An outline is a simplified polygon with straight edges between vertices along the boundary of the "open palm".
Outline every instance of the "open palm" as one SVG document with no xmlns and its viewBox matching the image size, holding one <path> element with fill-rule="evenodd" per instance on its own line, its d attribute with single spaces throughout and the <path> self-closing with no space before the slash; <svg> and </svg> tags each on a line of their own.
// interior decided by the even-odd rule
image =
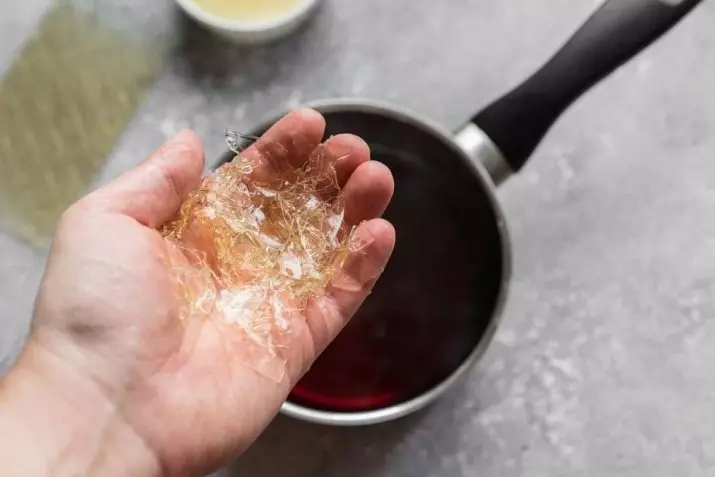
<svg viewBox="0 0 715 477">
<path fill-rule="evenodd" d="M 186 131 L 164 145 L 144 163 L 78 202 L 66 213 L 56 235 L 38 301 L 30 340 L 38 351 L 75 366 L 101 390 L 128 428 L 155 456 L 163 472 L 169 475 L 191 475 L 211 470 L 238 454 L 255 439 L 277 412 L 291 388 L 362 303 L 387 262 L 395 241 L 393 227 L 379 218 L 389 201 L 394 187 L 388 168 L 369 159 L 368 146 L 352 134 L 335 136 L 325 143 L 325 155 L 334 162 L 346 202 L 345 222 L 359 226 L 356 232 L 366 247 L 351 256 L 324 295 L 311 302 L 304 314 L 293 318 L 285 375 L 279 382 L 268 378 L 251 367 L 241 341 L 223 321 L 217 319 L 180 321 L 178 317 L 180 304 L 172 287 L 169 266 L 171 252 L 157 230 L 174 216 L 185 196 L 200 183 L 204 158 L 198 137 Z M 301 163 L 321 142 L 325 127 L 323 118 L 313 110 L 298 110 L 283 118 L 243 154 L 264 164 L 268 174 L 272 159 Z"/>
</svg>

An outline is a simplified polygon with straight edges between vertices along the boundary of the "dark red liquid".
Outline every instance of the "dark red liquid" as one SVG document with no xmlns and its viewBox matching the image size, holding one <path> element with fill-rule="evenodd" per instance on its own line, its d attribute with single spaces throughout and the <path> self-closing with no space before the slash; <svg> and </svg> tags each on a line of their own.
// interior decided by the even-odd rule
<svg viewBox="0 0 715 477">
<path fill-rule="evenodd" d="M 439 143 L 417 144 L 409 144 L 419 149 L 412 154 L 380 153 L 382 147 L 371 142 L 374 157 L 390 166 L 396 181 L 396 193 L 384 217 L 393 223 L 397 232 L 397 246 L 388 266 L 372 294 L 352 321 L 297 385 L 289 398 L 290 402 L 321 410 L 351 412 L 377 409 L 412 399 L 437 385 L 452 374 L 477 346 L 493 314 L 500 288 L 502 275 L 501 244 L 492 209 L 470 172 L 451 157 L 451 165 L 440 164 Z M 364 138 L 373 130 L 361 132 Z M 443 156 L 454 152 L 441 150 Z"/>
<path fill-rule="evenodd" d="M 456 152 L 452 143 L 409 119 L 392 113 L 384 114 L 359 106 L 342 105 L 332 111 L 323 110 L 327 124 L 325 137 L 347 132 L 361 136 L 370 146 L 373 158 L 387 165 L 395 177 L 396 193 L 384 216 L 394 224 L 397 234 L 397 246 L 388 266 L 371 295 L 346 328 L 295 387 L 289 398 L 290 402 L 317 410 L 351 412 L 379 409 L 415 398 L 447 379 L 474 350 L 481 340 L 494 314 L 500 296 L 504 276 L 502 235 L 491 195 L 473 168 Z M 224 161 L 232 160 L 233 154 L 226 153 Z M 261 135 L 265 130 L 255 130 L 254 135 Z"/>
</svg>

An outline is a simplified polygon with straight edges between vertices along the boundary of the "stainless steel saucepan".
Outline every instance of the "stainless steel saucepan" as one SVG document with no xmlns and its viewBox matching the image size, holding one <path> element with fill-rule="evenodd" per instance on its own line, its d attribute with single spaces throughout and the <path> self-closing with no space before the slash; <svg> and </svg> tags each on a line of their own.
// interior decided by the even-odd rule
<svg viewBox="0 0 715 477">
<path fill-rule="evenodd" d="M 450 388 L 482 356 L 495 331 L 509 285 L 511 252 L 505 219 L 494 188 L 521 168 L 557 119 L 580 96 L 674 26 L 698 4 L 700 0 L 606 0 L 550 61 L 530 78 L 474 116 L 462 129 L 452 134 L 419 115 L 392 106 L 357 100 L 330 100 L 308 105 L 323 113 L 327 122 L 326 136 L 347 132 L 356 134 L 368 141 L 374 158 L 389 166 L 395 178 L 396 193 L 384 216 L 397 228 L 397 246 L 387 269 L 372 294 L 348 326 L 296 386 L 282 410 L 285 414 L 309 421 L 333 425 L 363 425 L 391 420 L 408 414 L 432 402 Z M 271 118 L 251 133 L 258 136 L 279 118 Z"/>
</svg>

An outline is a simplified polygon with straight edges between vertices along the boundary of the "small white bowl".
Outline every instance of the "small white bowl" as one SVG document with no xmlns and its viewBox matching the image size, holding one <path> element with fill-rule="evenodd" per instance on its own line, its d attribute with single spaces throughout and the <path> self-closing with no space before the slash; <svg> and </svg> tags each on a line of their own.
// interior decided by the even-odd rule
<svg viewBox="0 0 715 477">
<path fill-rule="evenodd" d="M 320 0 L 301 0 L 300 4 L 293 9 L 277 15 L 271 19 L 259 21 L 241 21 L 230 19 L 210 13 L 202 9 L 192 0 L 175 0 L 185 13 L 198 22 L 216 33 L 236 43 L 249 44 L 256 44 L 267 43 L 286 36 L 296 30 L 310 15 L 315 9 Z"/>
</svg>

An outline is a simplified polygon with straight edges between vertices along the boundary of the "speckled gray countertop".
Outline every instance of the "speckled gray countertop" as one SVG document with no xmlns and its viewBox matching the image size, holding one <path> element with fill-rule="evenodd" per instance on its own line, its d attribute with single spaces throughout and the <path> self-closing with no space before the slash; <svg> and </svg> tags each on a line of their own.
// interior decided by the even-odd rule
<svg viewBox="0 0 715 477">
<path fill-rule="evenodd" d="M 257 444 L 225 475 L 256 477 L 478 476 L 482 477 L 635 476 L 681 477 L 715 475 L 715 261 L 715 1 L 707 2 L 665 39 L 592 92 L 563 118 L 522 173 L 500 190 L 514 242 L 514 278 L 502 326 L 485 357 L 462 385 L 428 410 L 401 421 L 371 428 L 339 429 L 314 426 L 279 417 Z M 198 28 L 188 27 L 193 43 L 178 51 L 114 151 L 97 182 L 105 181 L 142 159 L 167 136 L 186 126 L 195 127 L 206 140 L 209 159 L 220 153 L 223 127 L 246 129 L 266 115 L 304 101 L 332 96 L 360 96 L 389 101 L 428 115 L 450 128 L 457 127 L 480 107 L 526 75 L 542 62 L 599 3 L 593 0 L 401 0 L 379 1 L 329 0 L 309 27 L 285 43 L 255 50 L 236 50 L 206 37 Z M 0 358 L 5 368 L 22 344 L 45 255 L 6 235 L 0 234 Z M 0 1 L 0 61 L 7 62 L 39 17 L 48 0 Z"/>
</svg>

